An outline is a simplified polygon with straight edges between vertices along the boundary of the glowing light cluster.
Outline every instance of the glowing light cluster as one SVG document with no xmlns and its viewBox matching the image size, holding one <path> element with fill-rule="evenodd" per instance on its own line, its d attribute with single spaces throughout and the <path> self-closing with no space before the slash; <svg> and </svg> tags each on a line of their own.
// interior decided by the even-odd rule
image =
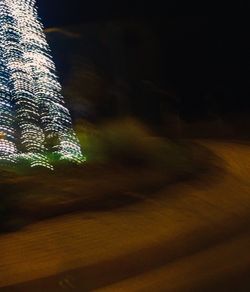
<svg viewBox="0 0 250 292">
<path fill-rule="evenodd" d="M 61 94 L 61 85 L 59 84 L 54 63 L 51 56 L 50 49 L 46 40 L 42 25 L 38 18 L 35 0 L 0 0 L 0 7 L 0 125 L 0 157 L 15 162 L 19 155 L 30 159 L 32 167 L 38 165 L 52 168 L 46 156 L 46 152 L 51 151 L 56 154 L 62 159 L 68 160 L 78 163 L 84 161 L 79 142 L 72 128 L 72 123 L 69 111 L 65 106 L 63 98 Z"/>
</svg>

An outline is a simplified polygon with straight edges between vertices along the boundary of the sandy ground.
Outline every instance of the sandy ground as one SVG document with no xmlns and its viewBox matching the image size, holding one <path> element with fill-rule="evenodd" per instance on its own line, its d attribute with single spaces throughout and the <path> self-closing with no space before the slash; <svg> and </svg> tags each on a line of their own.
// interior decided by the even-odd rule
<svg viewBox="0 0 250 292">
<path fill-rule="evenodd" d="M 33 224 L 18 232 L 0 236 L 0 283 L 1 291 L 65 291 L 69 290 L 82 291 L 242 291 L 249 291 L 250 287 L 250 179 L 250 146 L 229 142 L 199 141 L 217 155 L 216 167 L 213 174 L 203 176 L 198 180 L 188 181 L 169 186 L 149 197 L 145 197 L 138 203 L 110 211 L 86 212 L 71 214 Z"/>
</svg>

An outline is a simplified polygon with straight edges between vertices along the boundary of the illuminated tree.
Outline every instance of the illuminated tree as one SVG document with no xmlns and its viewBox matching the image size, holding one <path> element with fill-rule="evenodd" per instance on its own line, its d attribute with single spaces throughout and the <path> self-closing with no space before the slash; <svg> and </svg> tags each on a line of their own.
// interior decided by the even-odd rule
<svg viewBox="0 0 250 292">
<path fill-rule="evenodd" d="M 35 0 L 1 0 L 0 3 L 0 156 L 2 160 L 16 162 L 21 157 L 29 160 L 32 167 L 37 166 L 43 166 L 52 168 L 46 154 L 48 151 L 52 151 L 61 159 L 69 160 L 78 163 L 84 160 L 78 140 L 72 128 L 71 118 L 68 109 L 65 107 L 63 98 L 61 94 L 61 87 L 58 81 L 56 74 L 55 66 L 50 53 L 50 49 L 46 40 L 42 25 L 39 20 L 35 4 Z"/>
</svg>

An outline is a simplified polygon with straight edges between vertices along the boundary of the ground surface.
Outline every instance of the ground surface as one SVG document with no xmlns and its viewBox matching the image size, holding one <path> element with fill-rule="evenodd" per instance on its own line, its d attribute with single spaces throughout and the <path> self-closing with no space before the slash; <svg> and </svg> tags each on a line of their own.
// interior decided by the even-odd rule
<svg viewBox="0 0 250 292">
<path fill-rule="evenodd" d="M 150 197 L 146 196 L 139 202 L 113 210 L 85 212 L 63 216 L 33 224 L 18 232 L 0 236 L 0 286 L 3 291 L 65 291 L 75 289 L 75 291 L 242 291 L 249 291 L 250 253 L 250 147 L 241 143 L 202 141 L 201 143 L 217 154 L 216 163 L 213 173 L 196 179 L 169 186 Z"/>
</svg>

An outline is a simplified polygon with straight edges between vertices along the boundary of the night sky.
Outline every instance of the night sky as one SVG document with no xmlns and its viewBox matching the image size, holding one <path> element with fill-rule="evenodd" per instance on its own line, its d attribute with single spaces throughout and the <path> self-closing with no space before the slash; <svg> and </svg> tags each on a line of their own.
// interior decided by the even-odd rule
<svg viewBox="0 0 250 292">
<path fill-rule="evenodd" d="M 45 26 L 65 25 L 67 24 L 80 23 L 90 21 L 98 21 L 108 19 L 108 20 L 112 19 L 134 17 L 145 17 L 147 16 L 152 17 L 160 15 L 158 14 L 166 15 L 165 6 L 159 1 L 149 2 L 141 0 L 133 0 L 135 1 L 128 0 L 116 1 L 108 0 L 104 1 L 98 0 L 85 1 L 75 0 L 37 0 L 40 15 L 43 19 Z"/>
<path fill-rule="evenodd" d="M 150 23 L 161 41 L 162 75 L 165 79 L 166 84 L 170 84 L 185 97 L 186 106 L 192 108 L 194 105 L 198 107 L 200 96 L 207 91 L 215 91 L 227 111 L 248 111 L 250 107 L 250 67 L 250 44 L 249 40 L 250 30 L 249 17 L 228 13 L 228 7 L 219 7 L 191 6 L 187 4 L 181 7 L 174 3 L 165 5 L 160 1 L 127 0 L 121 1 L 109 1 L 93 0 L 89 1 L 71 0 L 38 0 L 39 14 L 44 22 L 45 27 L 75 25 L 82 23 L 124 19 L 142 19 Z M 174 30 L 168 23 L 175 22 Z"/>
</svg>

